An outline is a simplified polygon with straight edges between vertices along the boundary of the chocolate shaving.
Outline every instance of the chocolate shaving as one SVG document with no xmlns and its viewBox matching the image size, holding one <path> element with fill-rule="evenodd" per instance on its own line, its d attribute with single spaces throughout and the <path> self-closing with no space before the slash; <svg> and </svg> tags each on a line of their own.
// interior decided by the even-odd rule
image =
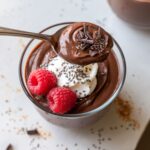
<svg viewBox="0 0 150 150">
<path fill-rule="evenodd" d="M 82 50 L 85 50 L 91 46 L 94 42 L 93 38 L 92 37 L 88 31 L 88 26 L 84 24 L 82 29 L 78 32 L 77 36 L 78 46 L 77 47 Z"/>
<path fill-rule="evenodd" d="M 79 39 L 79 41 L 84 42 L 88 44 L 93 44 L 95 42 L 93 40 L 83 39 Z"/>
<path fill-rule="evenodd" d="M 86 33 L 88 38 L 91 40 L 93 39 L 91 35 L 90 36 L 89 32 Z"/>
<path fill-rule="evenodd" d="M 13 148 L 12 144 L 9 144 L 6 149 L 7 150 L 13 150 Z"/>
<path fill-rule="evenodd" d="M 83 26 L 84 35 L 86 36 L 86 33 L 88 29 L 88 27 L 85 23 Z"/>
<path fill-rule="evenodd" d="M 82 51 L 88 50 L 90 55 L 93 56 L 97 55 L 98 54 L 105 55 L 105 51 L 104 51 L 108 44 L 109 36 L 107 35 L 102 35 L 101 30 L 100 28 L 96 29 L 98 30 L 92 33 L 89 32 L 89 28 L 90 28 L 88 25 L 84 24 L 82 29 L 78 31 L 76 38 L 77 39 L 77 43 L 76 48 L 79 49 L 84 50 Z"/>
<path fill-rule="evenodd" d="M 34 130 L 28 130 L 26 131 L 28 135 L 40 135 L 40 134 L 37 129 L 32 129 Z"/>
<path fill-rule="evenodd" d="M 79 35 L 82 39 L 84 36 L 83 32 L 79 31 Z"/>
</svg>

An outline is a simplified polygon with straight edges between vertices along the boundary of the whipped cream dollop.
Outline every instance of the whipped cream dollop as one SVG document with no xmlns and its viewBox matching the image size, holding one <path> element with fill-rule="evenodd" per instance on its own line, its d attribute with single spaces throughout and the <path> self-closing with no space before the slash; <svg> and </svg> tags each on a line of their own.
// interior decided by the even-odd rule
<svg viewBox="0 0 150 150">
<path fill-rule="evenodd" d="M 53 72 L 56 76 L 58 80 L 58 86 L 63 87 L 68 87 L 74 91 L 77 95 L 78 98 L 83 98 L 91 94 L 95 89 L 97 84 L 97 80 L 96 76 L 98 71 L 98 64 L 96 63 L 91 64 L 83 66 L 75 64 L 72 64 L 68 62 L 61 58 L 62 57 L 57 56 L 50 61 L 47 68 L 48 70 Z"/>
</svg>

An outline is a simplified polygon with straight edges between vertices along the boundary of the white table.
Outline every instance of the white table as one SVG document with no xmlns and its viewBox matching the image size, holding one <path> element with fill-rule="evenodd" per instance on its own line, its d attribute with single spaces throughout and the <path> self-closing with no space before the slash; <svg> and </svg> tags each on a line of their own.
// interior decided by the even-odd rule
<svg viewBox="0 0 150 150">
<path fill-rule="evenodd" d="M 23 48 L 29 40 L 24 38 L 0 37 L 0 150 L 4 150 L 6 146 L 11 142 L 14 146 L 14 150 L 35 150 L 34 147 L 38 147 L 38 142 L 40 145 L 39 150 L 89 150 L 87 149 L 93 150 L 97 149 L 104 150 L 134 150 L 137 142 L 145 127 L 150 115 L 150 80 L 149 82 L 150 74 L 150 70 L 149 66 L 150 62 L 150 31 L 144 31 L 133 28 L 129 26 L 117 18 L 110 9 L 106 0 L 37 0 L 0 0 L 0 26 L 10 27 L 15 28 L 38 32 L 39 31 L 44 28 L 55 23 L 66 21 L 90 21 L 104 26 L 117 40 L 123 49 L 127 62 L 128 69 L 126 82 L 121 94 L 124 97 L 133 103 L 133 117 L 139 122 L 140 127 L 134 130 L 128 126 L 129 124 L 123 121 L 118 115 L 115 110 L 115 106 L 100 120 L 95 124 L 83 129 L 69 129 L 55 126 L 46 121 L 37 113 L 32 104 L 24 94 L 21 88 L 18 77 L 18 65 L 20 56 Z M 38 128 L 43 136 L 39 137 L 28 136 L 24 131 L 24 128 L 31 129 Z M 102 136 L 101 144 L 98 143 L 99 136 Z M 98 134 L 100 131 L 101 135 Z"/>
</svg>

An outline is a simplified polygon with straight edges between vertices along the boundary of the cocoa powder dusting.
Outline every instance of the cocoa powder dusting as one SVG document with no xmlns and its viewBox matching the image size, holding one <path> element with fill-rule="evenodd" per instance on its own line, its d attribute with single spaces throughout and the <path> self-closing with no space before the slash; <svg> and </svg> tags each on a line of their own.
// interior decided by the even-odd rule
<svg viewBox="0 0 150 150">
<path fill-rule="evenodd" d="M 139 128 L 139 123 L 134 119 L 132 115 L 134 107 L 133 109 L 133 105 L 132 102 L 128 101 L 130 100 L 125 100 L 120 97 L 117 97 L 115 102 L 116 104 L 116 109 L 117 113 L 124 121 L 132 123 L 132 126 L 135 128 Z"/>
</svg>

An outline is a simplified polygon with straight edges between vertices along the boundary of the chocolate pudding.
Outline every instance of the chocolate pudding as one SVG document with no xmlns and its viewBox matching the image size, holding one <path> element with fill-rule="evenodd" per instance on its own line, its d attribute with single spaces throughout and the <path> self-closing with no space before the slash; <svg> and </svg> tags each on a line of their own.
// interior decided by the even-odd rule
<svg viewBox="0 0 150 150">
<path fill-rule="evenodd" d="M 96 79 L 97 83 L 94 89 L 91 93 L 84 96 L 84 88 L 82 92 L 77 91 L 78 97 L 75 107 L 68 113 L 71 114 L 76 113 L 87 112 L 94 109 L 98 107 L 108 100 L 112 96 L 116 89 L 118 85 L 119 75 L 118 61 L 112 49 L 113 45 L 113 41 L 111 37 L 105 30 L 98 26 L 90 23 L 81 22 L 83 23 L 75 23 L 65 27 L 55 36 L 51 40 L 51 42 L 43 41 L 36 46 L 31 52 L 26 63 L 25 74 L 26 82 L 30 73 L 34 70 L 41 68 L 45 68 L 47 69 L 49 65 L 52 68 L 56 67 L 54 65 L 52 62 L 58 57 L 62 57 L 66 60 L 61 64 L 63 69 L 60 74 L 65 73 L 70 83 L 75 79 L 78 80 L 86 78 L 86 74 L 82 71 L 80 67 L 83 67 L 87 65 L 97 65 L 98 67 L 96 75 Z M 42 96 L 38 96 L 32 95 L 33 99 L 34 99 L 44 106 L 47 111 L 51 112 L 48 106 L 46 97 Z M 72 64 L 69 62 L 75 63 L 76 65 L 76 70 L 74 74 L 71 74 L 70 70 L 74 66 L 67 67 Z M 57 55 L 51 47 L 51 43 L 59 54 Z M 88 83 L 93 82 L 93 80 L 87 80 Z M 59 74 L 58 77 L 59 79 Z"/>
<path fill-rule="evenodd" d="M 150 28 L 150 0 L 108 0 L 111 7 L 118 16 L 124 20 L 140 27 L 149 28 Z"/>
<path fill-rule="evenodd" d="M 58 46 L 57 48 L 59 52 L 59 55 L 63 57 L 66 60 L 72 63 L 78 64 L 80 65 L 84 65 L 97 62 L 103 62 L 107 57 L 113 45 L 112 39 L 110 35 L 105 31 L 101 28 L 93 24 L 89 23 L 83 24 L 85 23 L 78 23 L 70 26 L 63 30 L 61 34 L 58 42 Z"/>
</svg>

